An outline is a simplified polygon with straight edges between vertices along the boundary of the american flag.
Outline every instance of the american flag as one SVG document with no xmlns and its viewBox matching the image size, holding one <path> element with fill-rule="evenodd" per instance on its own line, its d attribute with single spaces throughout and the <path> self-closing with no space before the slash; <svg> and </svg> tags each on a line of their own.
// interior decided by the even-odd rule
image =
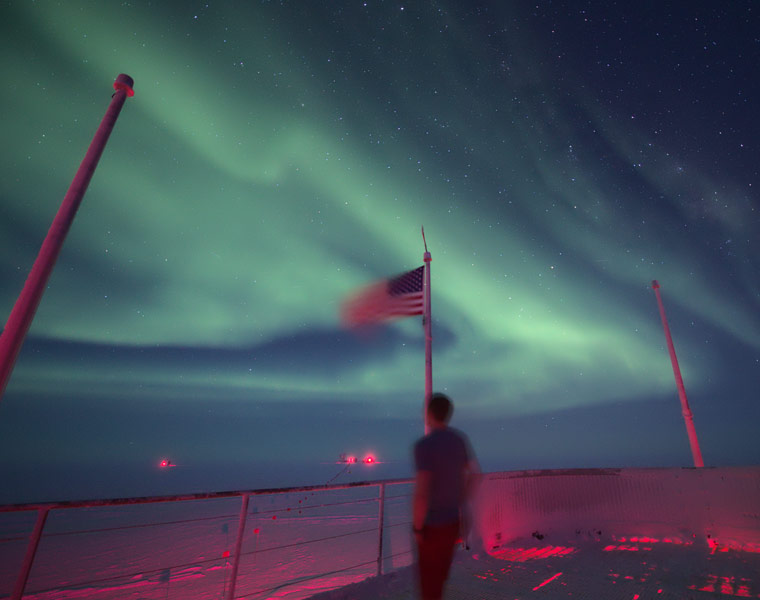
<svg viewBox="0 0 760 600">
<path fill-rule="evenodd" d="M 343 304 L 341 310 L 341 317 L 344 324 L 353 327 L 377 322 L 397 317 L 420 315 L 424 313 L 423 283 L 425 266 L 422 266 L 395 277 L 375 283 L 365 288 L 346 300 Z"/>
</svg>

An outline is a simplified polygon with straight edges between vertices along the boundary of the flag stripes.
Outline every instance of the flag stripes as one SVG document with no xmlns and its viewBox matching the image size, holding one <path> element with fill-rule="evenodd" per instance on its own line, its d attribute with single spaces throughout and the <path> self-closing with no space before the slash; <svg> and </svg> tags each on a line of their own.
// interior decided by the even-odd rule
<svg viewBox="0 0 760 600">
<path fill-rule="evenodd" d="M 426 267 L 422 266 L 398 276 L 372 284 L 360 291 L 343 303 L 341 313 L 343 323 L 350 326 L 357 326 L 374 323 L 393 318 L 420 315 L 424 313 L 424 297 L 423 293 L 424 271 Z"/>
</svg>

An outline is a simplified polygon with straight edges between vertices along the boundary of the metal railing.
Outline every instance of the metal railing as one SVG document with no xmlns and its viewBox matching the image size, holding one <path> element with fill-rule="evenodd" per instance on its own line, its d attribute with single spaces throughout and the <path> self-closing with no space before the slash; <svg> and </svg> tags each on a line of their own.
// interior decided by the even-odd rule
<svg viewBox="0 0 760 600">
<path fill-rule="evenodd" d="M 297 600 L 411 563 L 411 479 L 359 483 L 173 496 L 0 506 L 0 599 L 20 600 L 25 592 L 38 600 L 63 600 L 82 597 L 121 598 L 138 586 L 141 597 L 171 597 L 185 600 L 198 598 L 262 600 L 265 596 Z M 484 548 L 492 550 L 518 539 L 530 539 L 539 531 L 555 540 L 615 540 L 625 536 L 702 540 L 706 547 L 758 552 L 760 536 L 756 507 L 760 505 L 760 466 L 751 467 L 624 469 L 572 469 L 483 473 L 472 511 L 472 526 Z"/>
<path fill-rule="evenodd" d="M 136 581 L 143 585 L 164 583 L 168 592 L 173 572 L 177 579 L 187 579 L 199 574 L 223 576 L 219 592 L 213 591 L 213 597 L 228 600 L 260 597 L 264 594 L 290 586 L 323 580 L 321 589 L 311 587 L 308 595 L 333 587 L 384 573 L 384 563 L 396 568 L 411 561 L 411 545 L 407 529 L 411 522 L 409 492 L 386 496 L 386 487 L 411 485 L 410 478 L 344 484 L 150 497 L 8 505 L 0 506 L 0 513 L 37 514 L 29 536 L 0 528 L 0 563 L 18 563 L 18 554 L 26 539 L 26 548 L 15 575 L 15 581 L 10 597 L 0 586 L 0 598 L 19 600 L 26 594 L 65 596 L 65 591 L 100 586 L 106 592 L 110 582 L 114 590 Z M 196 539 L 195 535 L 221 523 L 226 536 L 224 541 L 204 539 L 204 543 L 185 540 L 183 549 L 162 555 L 157 564 L 143 555 L 128 572 L 113 574 L 116 565 L 103 562 L 101 556 L 115 553 L 111 541 L 132 544 L 140 530 L 155 549 L 172 536 Z M 173 514 L 187 511 L 187 517 L 133 522 L 136 510 L 123 507 L 143 505 L 167 506 L 169 502 L 184 504 L 169 506 Z M 298 574 L 294 565 L 310 562 L 318 566 L 324 557 L 310 556 L 303 548 L 333 544 L 341 542 L 342 558 L 339 550 L 331 550 L 328 562 L 333 568 Z M 87 537 L 107 534 L 110 541 L 102 540 L 100 548 L 85 550 L 86 542 L 74 550 L 71 536 Z M 249 584 L 255 566 L 268 552 L 281 558 L 271 558 L 258 588 Z M 98 557 L 89 567 L 60 568 L 61 560 L 87 560 L 87 552 Z M 249 589 L 238 595 L 241 560 L 248 562 L 245 579 Z M 50 526 L 49 515 L 77 514 L 73 521 Z M 65 581 L 44 573 L 51 563 L 66 572 Z M 270 544 L 262 548 L 258 545 L 259 532 L 268 527 Z M 233 550 L 226 548 L 235 515 L 237 519 Z M 221 545 L 226 549 L 208 558 L 198 545 L 215 550 Z M 35 572 L 36 589 L 27 591 L 33 567 Z M 229 510 L 234 499 L 240 499 L 237 515 Z M 47 542 L 46 556 L 40 561 L 40 543 Z M 163 528 L 172 530 L 162 535 L 153 528 Z M 402 548 L 388 550 L 391 540 Z M 107 507 L 122 507 L 117 512 L 102 510 Z M 178 563 L 176 556 L 191 558 Z M 208 588 L 211 577 L 206 577 L 204 585 Z M 367 547 L 377 551 L 367 556 Z M 344 544 L 353 535 L 354 542 Z M 14 577 L 6 572 L 6 581 Z M 371 509 L 377 502 L 377 513 Z"/>
</svg>

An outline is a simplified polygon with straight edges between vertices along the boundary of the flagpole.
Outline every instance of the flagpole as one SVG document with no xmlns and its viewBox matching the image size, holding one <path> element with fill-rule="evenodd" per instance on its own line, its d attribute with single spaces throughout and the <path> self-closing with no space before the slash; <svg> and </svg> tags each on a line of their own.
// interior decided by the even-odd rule
<svg viewBox="0 0 760 600">
<path fill-rule="evenodd" d="M 115 90 L 108 108 L 83 159 L 51 225 L 21 292 L 10 314 L 0 337 L 0 399 L 1 399 L 21 348 L 65 239 L 114 126 L 127 97 L 133 95 L 133 79 L 127 75 L 119 74 L 113 85 Z"/>
<path fill-rule="evenodd" d="M 684 419 L 691 450 L 694 464 L 695 467 L 703 467 L 704 464 L 696 433 L 692 412 L 689 406 L 684 385 L 675 351 L 663 304 L 659 290 L 660 286 L 657 280 L 653 280 L 652 284 L 656 297 L 657 301 L 672 365 L 682 409 L 682 414 Z"/>
<path fill-rule="evenodd" d="M 423 324 L 425 339 L 425 393 L 423 411 L 423 419 L 425 436 L 429 433 L 429 426 L 427 416 L 427 410 L 432 394 L 432 332 L 431 309 L 430 266 L 432 258 L 427 249 L 423 226 L 422 231 L 423 241 L 425 248 L 423 258 L 425 265 L 425 271 L 423 289 L 424 306 L 423 319 Z"/>
</svg>

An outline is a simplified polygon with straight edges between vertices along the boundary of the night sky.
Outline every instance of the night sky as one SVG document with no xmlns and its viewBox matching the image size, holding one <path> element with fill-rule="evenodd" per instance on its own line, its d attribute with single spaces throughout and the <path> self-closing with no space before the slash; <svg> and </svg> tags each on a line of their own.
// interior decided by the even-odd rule
<svg viewBox="0 0 760 600">
<path fill-rule="evenodd" d="M 340 328 L 339 303 L 359 287 L 423 264 L 422 224 L 432 256 L 433 388 L 449 393 L 457 406 L 452 423 L 467 432 L 485 470 L 619 466 L 690 466 L 691 457 L 651 279 L 659 281 L 706 465 L 760 463 L 760 293 L 759 110 L 760 16 L 753 2 L 637 3 L 517 1 L 362 2 L 10 2 L 1 6 L 0 319 L 4 324 L 61 200 L 110 101 L 112 81 L 120 71 L 135 78 L 135 96 L 127 100 L 59 259 L 0 407 L 0 502 L 197 491 L 324 483 L 339 471 L 338 454 L 374 452 L 383 465 L 356 467 L 339 481 L 410 475 L 410 446 L 422 430 L 424 339 L 419 316 L 358 334 Z M 158 469 L 161 458 L 171 459 L 177 468 Z"/>
</svg>

